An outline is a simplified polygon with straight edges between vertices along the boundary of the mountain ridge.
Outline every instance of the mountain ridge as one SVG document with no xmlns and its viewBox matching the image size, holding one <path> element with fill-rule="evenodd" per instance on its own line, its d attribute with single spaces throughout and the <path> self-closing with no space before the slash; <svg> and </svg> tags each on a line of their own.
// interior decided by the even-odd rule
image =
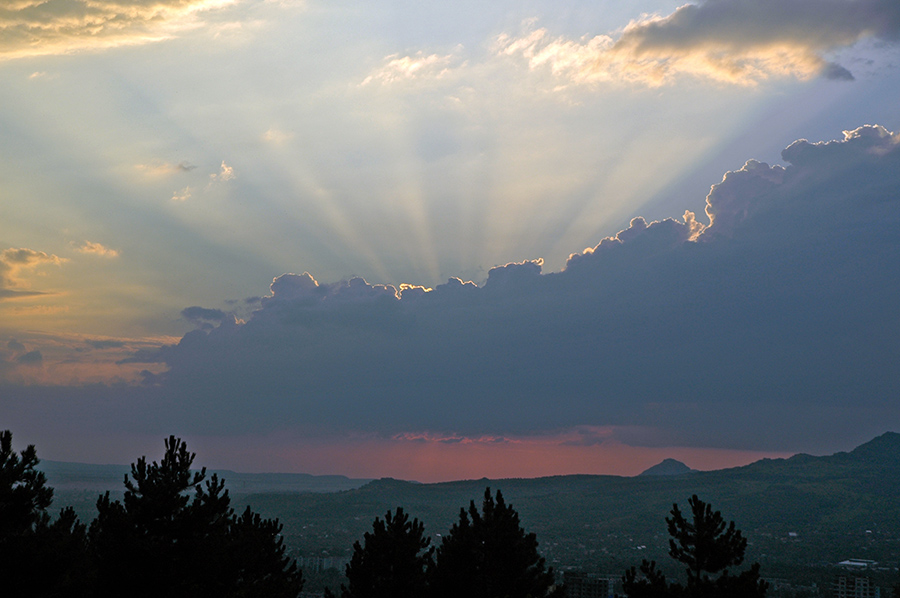
<svg viewBox="0 0 900 598">
<path fill-rule="evenodd" d="M 297 550 L 305 553 L 346 550 L 370 528 L 372 520 L 397 507 L 424 522 L 430 532 L 446 532 L 472 500 L 479 505 L 486 487 L 502 491 L 507 503 L 516 508 L 526 529 L 536 533 L 549 563 L 583 566 L 605 563 L 608 570 L 620 570 L 624 557 L 630 565 L 645 558 L 666 562 L 668 548 L 665 519 L 675 502 L 683 506 L 694 493 L 705 500 L 752 539 L 748 558 L 765 562 L 776 557 L 807 566 L 820 561 L 836 562 L 862 554 L 874 560 L 900 562 L 900 459 L 892 458 L 900 449 L 900 434 L 888 433 L 845 453 L 824 456 L 796 455 L 789 458 L 765 459 L 740 467 L 671 476 L 610 476 L 578 475 L 529 478 L 459 480 L 433 484 L 418 484 L 394 480 L 375 480 L 356 489 L 330 494 L 277 495 L 261 494 L 246 497 L 256 510 L 269 517 L 278 517 L 284 524 L 285 539 Z M 637 554 L 635 546 L 646 547 Z M 883 538 L 898 538 L 880 543 Z"/>
<path fill-rule="evenodd" d="M 746 465 L 712 470 L 696 470 L 677 460 L 668 458 L 634 476 L 622 476 L 611 474 L 563 474 L 530 478 L 499 478 L 463 479 L 431 483 L 422 485 L 467 484 L 475 481 L 491 483 L 513 480 L 565 480 L 646 477 L 674 475 L 685 473 L 707 474 L 716 472 L 743 471 L 767 467 L 780 463 L 800 464 L 813 460 L 829 459 L 835 462 L 865 462 L 872 459 L 879 459 L 890 462 L 900 460 L 900 433 L 888 431 L 850 450 L 821 456 L 798 453 L 786 458 L 764 458 Z M 261 487 L 280 487 L 285 491 L 319 491 L 326 492 L 359 488 L 371 484 L 387 484 L 395 482 L 404 482 L 416 485 L 423 483 L 413 480 L 405 480 L 387 477 L 378 479 L 366 478 L 352 478 L 338 474 L 319 475 L 304 473 L 284 473 L 280 472 L 248 473 L 225 469 L 209 469 L 208 474 L 216 473 L 227 482 L 231 480 L 244 483 L 252 492 L 263 491 Z M 86 480 L 85 489 L 101 488 L 115 491 L 121 489 L 123 474 L 130 474 L 130 465 L 84 463 L 41 459 L 38 469 L 47 474 L 49 486 L 79 488 L 79 479 Z M 322 488 L 333 488 L 333 490 L 302 490 L 306 486 Z M 671 467 L 671 473 L 649 473 L 657 471 L 668 472 Z"/>
<path fill-rule="evenodd" d="M 788 458 L 764 459 L 739 467 L 670 476 L 559 475 L 536 478 L 476 479 L 427 484 L 388 478 L 373 480 L 354 488 L 328 492 L 270 491 L 232 494 L 235 507 L 247 504 L 264 517 L 276 517 L 281 521 L 286 545 L 296 554 L 347 557 L 354 542 L 370 531 L 373 520 L 398 507 L 423 522 L 434 543 L 458 520 L 460 509 L 481 501 L 486 487 L 502 491 L 506 501 L 518 511 L 523 527 L 537 535 L 542 553 L 554 567 L 573 566 L 608 572 L 621 571 L 645 558 L 667 563 L 668 541 L 665 520 L 675 502 L 683 506 L 694 493 L 736 524 L 749 540 L 747 562 L 761 562 L 769 575 L 792 576 L 800 570 L 822 571 L 822 565 L 856 557 L 889 563 L 900 561 L 900 434 L 889 432 L 846 452 L 823 456 L 798 454 Z M 95 516 L 96 493 L 64 491 L 55 496 L 54 508 L 80 501 L 75 507 L 84 522 Z"/>
<path fill-rule="evenodd" d="M 333 492 L 356 488 L 370 482 L 370 478 L 351 478 L 341 475 L 319 475 L 304 473 L 280 473 L 276 472 L 256 473 L 246 473 L 223 469 L 207 469 L 207 475 L 217 474 L 220 479 L 224 479 L 229 490 L 234 493 L 278 492 Z M 36 468 L 45 473 L 48 485 L 57 490 L 112 492 L 122 491 L 124 476 L 131 474 L 131 467 L 127 465 L 109 464 L 96 464 L 47 460 L 42 459 Z"/>
<path fill-rule="evenodd" d="M 696 470 L 692 469 L 682 462 L 671 458 L 666 458 L 658 464 L 651 467 L 638 474 L 638 476 L 672 476 L 683 475 L 695 472 Z"/>
</svg>

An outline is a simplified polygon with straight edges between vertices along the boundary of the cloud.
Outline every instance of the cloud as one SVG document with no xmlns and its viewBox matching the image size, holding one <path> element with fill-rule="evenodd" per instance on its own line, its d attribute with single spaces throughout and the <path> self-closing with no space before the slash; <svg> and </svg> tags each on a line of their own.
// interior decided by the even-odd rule
<svg viewBox="0 0 900 598">
<path fill-rule="evenodd" d="M 579 39 L 551 38 L 543 28 L 518 37 L 503 35 L 497 41 L 497 51 L 503 54 L 524 56 L 532 69 L 547 68 L 556 76 L 574 83 L 624 82 L 653 86 L 666 85 L 686 76 L 728 84 L 752 85 L 769 78 L 786 77 L 805 79 L 820 75 L 833 79 L 850 80 L 854 76 L 844 67 L 824 58 L 830 52 L 849 47 L 866 38 L 889 43 L 900 40 L 900 4 L 892 0 L 708 0 L 695 4 L 685 4 L 667 16 L 649 15 L 628 24 L 617 38 L 603 35 Z"/>
<path fill-rule="evenodd" d="M 20 355 L 16 358 L 17 363 L 24 365 L 38 365 L 42 364 L 43 360 L 43 356 L 39 350 L 32 350 L 34 351 L 27 352 Z"/>
<path fill-rule="evenodd" d="M 623 230 L 570 257 L 563 271 L 546 272 L 539 258 L 493 267 L 482 285 L 453 278 L 432 288 L 372 284 L 360 278 L 326 284 L 307 273 L 278 275 L 244 322 L 223 310 L 192 306 L 181 315 L 196 326 L 176 343 L 152 348 L 145 345 L 115 366 L 145 371 L 144 384 L 60 388 L 57 400 L 34 400 L 43 390 L 25 386 L 1 389 L 0 406 L 21 419 L 51 413 L 67 425 L 140 434 L 251 435 L 310 439 L 364 434 L 444 446 L 487 446 L 490 439 L 565 438 L 569 446 L 605 446 L 608 441 L 649 446 L 698 446 L 761 450 L 796 450 L 830 439 L 872 435 L 900 426 L 896 402 L 900 379 L 895 363 L 900 346 L 896 299 L 900 294 L 900 137 L 879 126 L 863 126 L 824 144 L 799 139 L 783 151 L 783 166 L 751 160 L 710 187 L 705 214 L 651 221 L 637 217 Z"/>
<path fill-rule="evenodd" d="M 170 201 L 178 202 L 182 202 L 186 201 L 192 197 L 192 191 L 190 186 L 187 186 L 179 191 L 174 191 Z"/>
<path fill-rule="evenodd" d="M 210 178 L 214 180 L 225 181 L 229 181 L 235 178 L 233 167 L 226 165 L 225 161 L 222 161 L 220 168 L 220 172 L 217 174 L 211 174 Z"/>
<path fill-rule="evenodd" d="M 34 296 L 38 296 L 44 294 L 44 293 L 36 291 L 16 290 L 4 288 L 0 288 L 0 299 L 5 298 L 23 297 Z M 0 265 L 0 273 L 2 273 L 2 265 Z"/>
<path fill-rule="evenodd" d="M 102 350 L 105 349 L 110 349 L 121 348 L 125 346 L 125 343 L 122 341 L 107 339 L 94 340 L 89 339 L 84 342 L 93 348 Z"/>
<path fill-rule="evenodd" d="M 286 143 L 294 138 L 294 133 L 284 131 L 274 128 L 269 128 L 263 135 L 263 140 L 276 145 L 280 145 Z"/>
<path fill-rule="evenodd" d="M 201 329 L 207 330 L 212 328 L 216 325 L 230 320 L 233 324 L 235 320 L 234 316 L 221 310 L 205 308 L 198 306 L 194 306 L 183 309 L 181 313 L 182 317 Z"/>
<path fill-rule="evenodd" d="M 207 186 L 207 190 L 211 188 L 214 184 L 227 182 L 235 179 L 236 177 L 233 167 L 227 165 L 224 160 L 221 163 L 219 172 L 210 174 L 209 177 L 209 182 Z"/>
<path fill-rule="evenodd" d="M 444 55 L 418 53 L 414 55 L 403 56 L 396 54 L 385 57 L 385 64 L 365 78 L 359 85 L 364 86 L 377 83 L 383 85 L 388 85 L 404 81 L 420 79 L 430 80 L 443 78 L 454 69 L 463 67 L 458 58 L 452 54 Z"/>
<path fill-rule="evenodd" d="M 751 160 L 713 186 L 707 198 L 707 225 L 688 211 L 683 218 L 651 222 L 635 217 L 628 228 L 571 257 L 562 272 L 543 273 L 540 259 L 492 268 L 483 286 L 453 278 L 431 289 L 371 284 L 359 279 L 323 284 L 308 273 L 277 276 L 256 311 L 243 324 L 222 311 L 191 307 L 182 314 L 201 326 L 174 345 L 140 353 L 140 361 L 164 363 L 168 370 L 152 378 L 164 404 L 176 405 L 180 424 L 200 433 L 225 433 L 239 429 L 267 433 L 287 427 L 318 434 L 325 430 L 366 430 L 385 434 L 428 433 L 446 439 L 511 435 L 589 426 L 607 429 L 640 428 L 645 442 L 680 443 L 689 437 L 731 448 L 784 448 L 782 439 L 831 434 L 849 418 L 878 430 L 900 423 L 889 409 L 900 386 L 900 375 L 890 362 L 900 348 L 900 324 L 894 311 L 899 291 L 900 149 L 897 136 L 878 126 L 865 126 L 829 143 L 796 142 L 784 151 L 785 167 Z M 802 431 L 786 429 L 798 411 L 817 413 Z"/>
<path fill-rule="evenodd" d="M 31 268 L 43 264 L 48 264 L 59 265 L 66 260 L 55 255 L 50 254 L 25 248 L 10 248 L 0 252 L 0 260 L 12 267 Z"/>
<path fill-rule="evenodd" d="M 17 412 L 35 407 L 17 403 L 15 388 L 23 386 L 40 389 L 36 396 L 49 392 L 55 388 L 65 393 L 85 394 L 78 388 L 85 385 L 98 390 L 101 385 L 118 388 L 122 393 L 121 397 L 133 396 L 129 388 L 136 388 L 142 378 L 140 371 L 148 368 L 147 364 L 117 364 L 120 360 L 133 354 L 142 347 L 158 346 L 161 339 L 144 338 L 138 339 L 86 338 L 79 334 L 64 333 L 54 334 L 32 330 L 0 346 L 0 409 L 3 413 L 3 419 L 9 419 Z M 78 411 L 84 408 L 84 404 L 68 406 Z M 37 416 L 41 426 L 47 417 Z M 20 311 L 14 308 L 10 310 L 17 315 Z M 78 417 L 71 412 L 66 416 Z"/>
<path fill-rule="evenodd" d="M 201 190 L 201 192 L 209 192 L 215 187 L 233 180 L 236 178 L 234 167 L 230 166 L 223 160 L 220 165 L 218 172 L 213 172 L 208 175 L 208 182 Z M 173 192 L 170 200 L 174 202 L 181 203 L 186 201 L 192 198 L 194 193 L 193 187 L 189 185 Z M 190 164 L 184 162 L 174 167 L 179 170 L 184 171 L 189 171 L 197 168 Z"/>
<path fill-rule="evenodd" d="M 119 251 L 114 249 L 109 248 L 99 243 L 88 241 L 84 241 L 84 243 L 76 246 L 76 250 L 85 254 L 108 258 L 114 258 L 119 256 Z"/>
<path fill-rule="evenodd" d="M 67 0 L 13 0 L 0 7 L 0 60 L 43 55 L 64 54 L 84 50 L 99 50 L 118 46 L 150 43 L 170 38 L 182 32 L 202 25 L 201 14 L 207 11 L 236 3 L 234 0 Z"/>
<path fill-rule="evenodd" d="M 22 277 L 26 271 L 30 271 L 45 265 L 53 265 L 60 266 L 68 260 L 55 255 L 26 248 L 9 248 L 0 252 L 0 298 L 37 295 L 41 293 L 25 289 L 26 282 Z"/>
<path fill-rule="evenodd" d="M 146 177 L 157 178 L 167 177 L 175 174 L 189 172 L 197 168 L 196 166 L 186 161 L 175 163 L 156 161 L 148 163 L 135 165 L 135 168 Z"/>
</svg>

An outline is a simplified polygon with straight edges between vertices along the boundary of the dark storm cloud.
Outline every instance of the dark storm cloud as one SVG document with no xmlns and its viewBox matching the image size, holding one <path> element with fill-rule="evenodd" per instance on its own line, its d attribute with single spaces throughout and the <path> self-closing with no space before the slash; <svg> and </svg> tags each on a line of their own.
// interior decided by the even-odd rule
<svg viewBox="0 0 900 598">
<path fill-rule="evenodd" d="M 181 316 L 193 324 L 203 329 L 209 329 L 222 322 L 228 319 L 234 320 L 234 316 L 218 309 L 205 308 L 198 306 L 194 306 L 182 309 Z"/>
<path fill-rule="evenodd" d="M 900 388 L 900 372 L 894 362 L 900 348 L 900 319 L 895 302 L 900 293 L 900 151 L 897 138 L 880 127 L 866 126 L 830 143 L 795 142 L 783 152 L 786 168 L 751 161 L 710 189 L 706 228 L 691 215 L 649 223 L 637 217 L 626 230 L 571 258 L 563 272 L 542 274 L 540 259 L 493 268 L 482 287 L 453 278 L 432 290 L 367 284 L 362 278 L 321 285 L 309 273 L 279 275 L 246 324 L 202 308 L 185 310 L 221 322 L 217 328 L 187 333 L 177 345 L 138 355 L 140 361 L 165 363 L 170 369 L 152 380 L 172 417 L 188 428 L 208 432 L 280 429 L 400 431 L 437 430 L 467 434 L 521 433 L 581 425 L 658 429 L 669 443 L 684 439 L 723 446 L 784 447 L 784 442 L 838 431 L 850 421 L 879 430 L 900 424 L 894 402 Z"/>
</svg>

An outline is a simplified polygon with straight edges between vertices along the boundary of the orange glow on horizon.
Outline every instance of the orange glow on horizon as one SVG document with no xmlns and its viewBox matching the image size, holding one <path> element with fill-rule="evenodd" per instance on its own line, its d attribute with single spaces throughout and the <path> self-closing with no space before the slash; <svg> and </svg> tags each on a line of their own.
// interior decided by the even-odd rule
<svg viewBox="0 0 900 598">
<path fill-rule="evenodd" d="M 262 440 L 255 446 L 243 446 L 240 456 L 216 448 L 234 446 L 234 439 L 198 439 L 203 446 L 198 452 L 198 461 L 208 465 L 244 471 L 285 471 L 320 475 L 341 474 L 353 478 L 375 478 L 388 477 L 430 483 L 467 479 L 529 478 L 576 474 L 634 476 L 667 458 L 674 458 L 695 469 L 708 470 L 742 466 L 763 458 L 781 458 L 791 456 L 786 453 L 691 447 L 648 447 L 632 446 L 613 440 L 605 440 L 597 444 L 571 444 L 571 432 L 552 436 L 474 439 L 459 437 L 439 438 L 422 435 L 407 435 L 391 438 L 298 439 L 293 443 L 286 438 Z M 204 454 L 214 461 L 204 460 Z"/>
</svg>

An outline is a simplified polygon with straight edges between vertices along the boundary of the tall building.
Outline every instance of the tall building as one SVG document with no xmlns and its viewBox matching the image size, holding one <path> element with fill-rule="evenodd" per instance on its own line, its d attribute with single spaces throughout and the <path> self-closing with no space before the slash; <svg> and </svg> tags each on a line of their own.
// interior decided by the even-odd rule
<svg viewBox="0 0 900 598">
<path fill-rule="evenodd" d="M 880 587 L 873 585 L 868 577 L 861 577 L 841 575 L 836 577 L 832 585 L 832 594 L 833 598 L 880 598 Z"/>
<path fill-rule="evenodd" d="M 613 576 L 592 576 L 582 572 L 564 572 L 564 580 L 566 592 L 566 598 L 612 598 L 615 594 L 614 588 L 617 578 Z"/>
</svg>

